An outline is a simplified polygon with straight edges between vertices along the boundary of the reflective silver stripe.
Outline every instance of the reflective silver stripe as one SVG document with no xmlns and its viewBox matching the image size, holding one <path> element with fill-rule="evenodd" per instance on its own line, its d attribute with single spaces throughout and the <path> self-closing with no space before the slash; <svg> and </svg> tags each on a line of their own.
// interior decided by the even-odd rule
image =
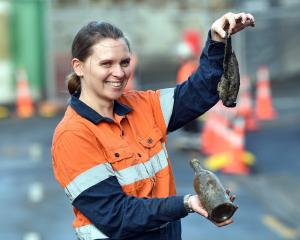
<svg viewBox="0 0 300 240">
<path fill-rule="evenodd" d="M 163 169 L 168 165 L 167 156 L 166 157 L 165 152 L 163 148 L 159 153 L 155 155 L 148 161 L 144 164 L 149 168 L 146 169 L 150 169 L 152 167 L 153 171 L 154 170 L 153 174 L 150 175 L 152 176 L 156 175 L 154 174 L 156 173 Z"/>
<path fill-rule="evenodd" d="M 165 143 L 162 143 L 162 146 L 166 156 L 168 159 L 168 153 L 167 148 Z"/>
<path fill-rule="evenodd" d="M 127 168 L 119 171 L 115 171 L 116 176 L 121 186 L 131 184 L 137 181 L 151 177 L 152 177 L 158 172 L 168 166 L 168 162 L 166 153 L 165 152 L 164 147 L 160 152 L 151 157 L 147 162 L 134 165 Z"/>
<path fill-rule="evenodd" d="M 166 126 L 168 126 L 171 116 L 173 110 L 174 100 L 174 88 L 169 88 L 165 89 L 160 89 L 160 103 L 162 111 Z"/>
<path fill-rule="evenodd" d="M 91 224 L 76 228 L 75 229 L 76 234 L 78 238 L 78 239 L 82 240 L 86 240 L 103 239 L 107 239 L 108 237 L 93 225 Z"/>
<path fill-rule="evenodd" d="M 82 192 L 92 186 L 110 177 L 110 176 L 114 176 L 114 173 L 110 164 L 104 163 L 106 164 L 101 164 L 94 167 L 82 173 L 74 179 L 65 187 L 65 191 L 68 196 L 72 202 L 81 192 Z"/>
</svg>

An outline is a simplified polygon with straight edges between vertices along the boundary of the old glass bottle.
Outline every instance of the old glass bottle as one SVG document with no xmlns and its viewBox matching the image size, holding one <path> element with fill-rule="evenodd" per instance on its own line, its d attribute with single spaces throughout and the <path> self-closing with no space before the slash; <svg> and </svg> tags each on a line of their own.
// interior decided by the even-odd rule
<svg viewBox="0 0 300 240">
<path fill-rule="evenodd" d="M 195 173 L 194 180 L 194 188 L 196 192 L 199 197 L 202 204 L 208 213 L 208 218 L 218 223 L 225 221 L 231 218 L 235 211 L 236 211 L 237 207 L 236 205 L 232 203 L 227 193 L 217 176 L 212 172 L 202 168 L 198 159 L 191 159 L 190 164 L 193 169 Z"/>
</svg>

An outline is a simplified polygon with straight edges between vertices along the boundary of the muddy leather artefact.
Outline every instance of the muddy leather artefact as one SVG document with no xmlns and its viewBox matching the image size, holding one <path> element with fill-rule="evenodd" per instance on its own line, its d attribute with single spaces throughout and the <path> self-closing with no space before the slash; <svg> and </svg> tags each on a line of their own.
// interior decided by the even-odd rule
<svg viewBox="0 0 300 240">
<path fill-rule="evenodd" d="M 219 96 L 222 101 L 223 105 L 227 107 L 235 107 L 240 85 L 240 78 L 238 62 L 235 54 L 233 50 L 232 51 L 231 37 L 226 33 L 225 51 L 223 65 L 223 69 L 224 71 L 220 81 L 217 88 L 218 90 Z"/>
<path fill-rule="evenodd" d="M 190 164 L 193 169 L 195 173 L 194 180 L 194 188 L 202 204 L 208 213 L 208 218 L 217 223 L 223 222 L 232 217 L 237 208 L 237 206 L 232 203 L 226 191 L 222 185 L 220 181 L 215 174 L 210 171 L 206 170 L 201 167 L 198 159 L 190 159 Z"/>
</svg>

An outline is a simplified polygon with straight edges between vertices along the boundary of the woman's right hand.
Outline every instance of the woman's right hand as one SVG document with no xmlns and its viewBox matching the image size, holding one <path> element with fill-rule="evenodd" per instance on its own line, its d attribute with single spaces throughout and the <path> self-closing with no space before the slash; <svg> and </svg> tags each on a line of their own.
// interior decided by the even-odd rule
<svg viewBox="0 0 300 240">
<path fill-rule="evenodd" d="M 228 12 L 213 23 L 211 27 L 211 34 L 212 40 L 223 42 L 225 42 L 226 30 L 231 35 L 236 33 L 240 31 L 249 26 L 254 27 L 255 25 L 255 20 L 253 16 L 249 13 L 239 13 L 235 14 L 230 12 Z"/>
</svg>

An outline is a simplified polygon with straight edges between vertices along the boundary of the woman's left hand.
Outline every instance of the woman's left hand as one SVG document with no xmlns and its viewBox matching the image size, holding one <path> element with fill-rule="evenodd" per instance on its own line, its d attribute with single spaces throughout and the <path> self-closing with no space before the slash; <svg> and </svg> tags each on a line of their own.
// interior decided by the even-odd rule
<svg viewBox="0 0 300 240">
<path fill-rule="evenodd" d="M 188 203 L 189 207 L 195 212 L 201 215 L 209 220 L 214 224 L 219 227 L 222 227 L 230 224 L 234 222 L 233 221 L 232 218 L 225 220 L 224 222 L 218 223 L 214 221 L 209 218 L 208 213 L 205 209 L 200 200 L 198 196 L 199 195 L 194 195 L 189 198 Z M 227 193 L 229 197 L 231 202 L 234 202 L 236 195 L 232 195 L 230 194 L 230 190 L 227 189 L 226 192 Z"/>
<path fill-rule="evenodd" d="M 240 31 L 249 26 L 254 27 L 255 25 L 255 20 L 253 16 L 249 13 L 239 13 L 235 14 L 230 12 L 224 15 L 213 23 L 211 27 L 211 36 L 212 40 L 224 42 L 225 40 L 226 32 L 224 31 L 228 31 L 229 35 L 235 34 L 236 33 Z"/>
<path fill-rule="evenodd" d="M 211 222 L 215 224 L 216 226 L 221 227 L 228 225 L 232 223 L 233 223 L 233 222 L 232 218 L 225 220 L 224 222 L 218 223 L 211 220 Z M 230 201 L 233 202 L 234 202 L 235 198 L 236 200 L 236 195 L 231 195 L 230 190 L 228 189 L 226 189 L 226 192 L 229 197 Z"/>
</svg>

